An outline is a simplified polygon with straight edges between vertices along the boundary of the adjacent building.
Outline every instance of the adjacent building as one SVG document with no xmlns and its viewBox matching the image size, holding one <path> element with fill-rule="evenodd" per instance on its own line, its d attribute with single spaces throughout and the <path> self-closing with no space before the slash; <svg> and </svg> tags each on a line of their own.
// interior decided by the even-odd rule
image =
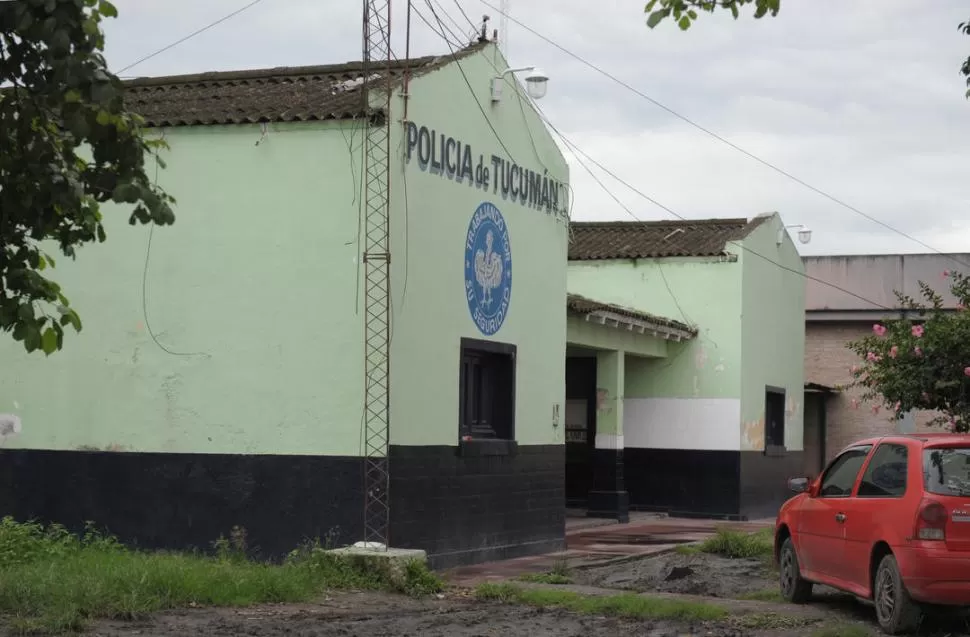
<svg viewBox="0 0 970 637">
<path fill-rule="evenodd" d="M 573 223 L 569 252 L 568 291 L 572 299 L 567 354 L 567 496 L 572 506 L 587 506 L 592 514 L 625 517 L 628 509 L 667 511 L 673 515 L 736 518 L 773 516 L 786 497 L 786 477 L 800 473 L 803 460 L 802 419 L 803 402 L 804 288 L 802 262 L 778 214 L 750 218 L 674 222 Z M 607 326 L 626 343 L 610 344 L 585 335 L 581 328 L 602 330 Z M 584 299 L 593 299 L 608 306 L 596 307 Z"/>
<path fill-rule="evenodd" d="M 915 413 L 896 421 L 883 411 L 876 412 L 859 401 L 860 393 L 856 388 L 841 389 L 853 380 L 849 369 L 859 362 L 857 355 L 846 347 L 850 342 L 871 334 L 873 324 L 883 320 L 903 317 L 906 313 L 896 296 L 896 291 L 920 300 L 919 282 L 924 281 L 944 296 L 944 308 L 955 310 L 958 301 L 949 294 L 948 282 L 943 273 L 970 261 L 970 254 L 878 254 L 804 257 L 805 271 L 811 276 L 806 280 L 805 307 L 806 448 L 814 450 L 806 460 L 806 472 L 811 475 L 818 473 L 826 462 L 846 446 L 861 438 L 884 434 L 909 432 L 924 429 L 932 414 Z"/>
</svg>

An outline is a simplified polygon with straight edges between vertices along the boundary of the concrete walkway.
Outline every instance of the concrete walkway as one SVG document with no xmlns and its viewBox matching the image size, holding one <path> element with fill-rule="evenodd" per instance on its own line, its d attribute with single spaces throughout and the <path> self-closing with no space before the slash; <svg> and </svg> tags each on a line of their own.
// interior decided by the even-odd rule
<svg viewBox="0 0 970 637">
<path fill-rule="evenodd" d="M 567 517 L 566 530 L 566 551 L 461 567 L 447 571 L 443 574 L 450 583 L 460 586 L 474 586 L 483 582 L 493 582 L 516 578 L 524 574 L 549 572 L 565 561 L 572 569 L 626 561 L 667 552 L 681 544 L 702 541 L 712 536 L 717 528 L 728 528 L 741 531 L 752 532 L 773 527 L 774 519 L 739 522 L 730 522 L 719 520 L 698 520 L 666 517 L 655 514 L 639 514 L 632 514 L 630 523 L 619 524 L 614 521 L 572 517 Z"/>
</svg>

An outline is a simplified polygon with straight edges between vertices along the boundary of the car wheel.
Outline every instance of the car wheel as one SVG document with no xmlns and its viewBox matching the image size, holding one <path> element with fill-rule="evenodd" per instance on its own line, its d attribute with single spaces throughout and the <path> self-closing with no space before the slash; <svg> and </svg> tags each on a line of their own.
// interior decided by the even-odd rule
<svg viewBox="0 0 970 637">
<path fill-rule="evenodd" d="M 786 538 L 781 548 L 779 556 L 779 568 L 781 595 L 786 601 L 798 604 L 807 602 L 811 597 L 814 585 L 801 577 L 800 568 L 794 546 L 790 538 Z"/>
<path fill-rule="evenodd" d="M 873 599 L 880 628 L 886 633 L 892 635 L 899 635 L 915 630 L 918 626 L 921 615 L 921 607 L 911 599 L 903 584 L 895 558 L 891 555 L 887 555 L 881 560 L 874 580 Z"/>
</svg>

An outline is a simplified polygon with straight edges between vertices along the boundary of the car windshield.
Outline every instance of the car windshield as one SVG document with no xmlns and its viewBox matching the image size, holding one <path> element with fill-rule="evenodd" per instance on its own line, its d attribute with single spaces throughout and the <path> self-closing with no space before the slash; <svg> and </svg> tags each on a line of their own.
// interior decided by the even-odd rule
<svg viewBox="0 0 970 637">
<path fill-rule="evenodd" d="M 942 448 L 924 450 L 924 459 L 923 466 L 925 487 L 928 492 L 941 495 L 970 496 L 970 447 Z"/>
</svg>

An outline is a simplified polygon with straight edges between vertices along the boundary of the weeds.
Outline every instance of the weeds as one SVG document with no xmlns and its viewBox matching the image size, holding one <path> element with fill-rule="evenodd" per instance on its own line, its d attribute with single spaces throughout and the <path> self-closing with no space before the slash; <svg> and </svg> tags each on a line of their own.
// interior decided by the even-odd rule
<svg viewBox="0 0 970 637">
<path fill-rule="evenodd" d="M 782 603 L 785 601 L 778 589 L 771 588 L 747 593 L 739 595 L 737 599 L 746 600 L 761 601 Z"/>
<path fill-rule="evenodd" d="M 773 555 L 773 534 L 771 530 L 767 529 L 753 533 L 748 533 L 736 531 L 725 528 L 719 528 L 713 536 L 702 542 L 696 547 L 698 551 L 718 555 L 732 559 L 749 558 L 771 559 Z"/>
<path fill-rule="evenodd" d="M 6 517 L 0 521 L 0 612 L 11 616 L 14 633 L 77 631 L 89 620 L 98 618 L 135 619 L 156 611 L 185 606 L 242 606 L 260 603 L 307 601 L 330 589 L 391 590 L 419 596 L 441 591 L 441 581 L 421 562 L 407 563 L 400 578 L 392 578 L 368 561 L 338 557 L 313 543 L 293 552 L 281 566 L 248 560 L 245 530 L 235 527 L 228 537 L 214 541 L 215 555 L 131 551 L 109 536 L 98 533 L 91 525 L 80 538 L 60 527 L 18 522 Z"/>
<path fill-rule="evenodd" d="M 723 608 L 711 604 L 647 597 L 634 594 L 622 594 L 606 596 L 585 596 L 574 592 L 557 590 L 526 589 L 510 584 L 490 584 L 483 584 L 476 589 L 476 596 L 483 600 L 521 603 L 543 608 L 555 607 L 590 615 L 607 615 L 634 618 L 691 621 L 706 621 L 724 619 L 729 613 Z"/>
<path fill-rule="evenodd" d="M 530 573 L 521 575 L 518 579 L 527 582 L 557 585 L 564 585 L 573 583 L 567 557 L 559 556 L 555 561 L 551 570 L 545 573 Z"/>
</svg>

